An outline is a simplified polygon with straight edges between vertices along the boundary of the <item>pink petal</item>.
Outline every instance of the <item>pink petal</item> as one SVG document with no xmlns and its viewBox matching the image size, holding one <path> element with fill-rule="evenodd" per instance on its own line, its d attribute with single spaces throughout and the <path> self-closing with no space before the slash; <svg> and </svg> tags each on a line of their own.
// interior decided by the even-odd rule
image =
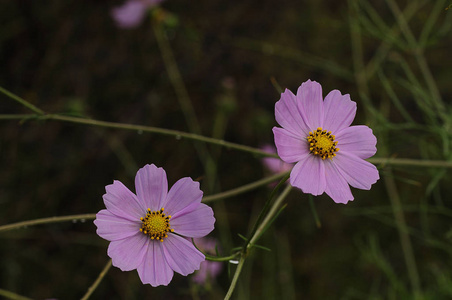
<svg viewBox="0 0 452 300">
<path fill-rule="evenodd" d="M 324 110 L 323 103 L 322 88 L 320 84 L 314 81 L 309 80 L 301 84 L 297 92 L 297 98 L 298 108 L 302 115 L 303 119 L 310 129 L 310 131 L 313 131 L 319 127 L 323 127 Z M 306 137 L 308 133 L 305 132 Z"/>
<path fill-rule="evenodd" d="M 191 237 L 202 237 L 210 233 L 214 228 L 215 219 L 213 215 L 213 210 L 208 206 L 202 203 L 200 204 L 195 203 L 173 215 L 170 221 L 171 228 L 177 233 L 184 236 Z"/>
<path fill-rule="evenodd" d="M 107 193 L 103 195 L 103 199 L 106 207 L 109 212 L 117 216 L 124 218 L 128 220 L 134 221 L 138 220 L 147 213 L 143 210 L 135 194 L 134 194 L 125 186 L 119 181 L 114 180 L 113 184 L 105 186 L 106 192 Z"/>
<path fill-rule="evenodd" d="M 325 192 L 332 198 L 334 202 L 346 204 L 348 201 L 352 201 L 354 198 L 352 194 L 349 186 L 346 180 L 341 174 L 334 163 L 329 159 L 325 161 L 325 174 L 327 185 L 326 183 L 326 188 Z"/>
<path fill-rule="evenodd" d="M 200 203 L 203 195 L 203 192 L 200 190 L 199 183 L 194 181 L 189 177 L 185 177 L 180 179 L 173 185 L 168 193 L 166 203 L 164 203 L 165 213 L 174 216 L 178 211 L 182 210 L 186 207 L 193 203 Z"/>
<path fill-rule="evenodd" d="M 138 198 L 143 209 L 145 210 L 149 208 L 153 211 L 158 211 L 163 207 L 167 194 L 168 190 L 168 186 L 166 173 L 163 168 L 158 168 L 153 164 L 151 165 L 147 165 L 140 169 L 137 173 L 135 179 L 135 185 Z"/>
<path fill-rule="evenodd" d="M 173 271 L 170 267 L 165 257 L 163 247 L 164 249 L 163 243 L 165 243 L 168 238 L 162 242 L 156 241 L 151 241 L 148 248 L 143 260 L 142 264 L 139 265 L 137 269 L 140 278 L 143 284 L 150 284 L 154 287 L 161 285 L 168 285 L 173 277 Z"/>
<path fill-rule="evenodd" d="M 116 7 L 111 10 L 111 14 L 115 21 L 118 27 L 126 29 L 137 27 L 143 20 L 146 14 L 147 7 L 143 1 L 136 1 L 130 0 L 125 2 L 122 6 Z"/>
<path fill-rule="evenodd" d="M 96 233 L 101 237 L 105 239 L 110 241 L 122 239 L 129 237 L 137 233 L 141 226 L 141 221 L 130 221 L 117 216 L 104 209 L 98 212 L 94 221 L 94 223 L 97 227 Z"/>
<path fill-rule="evenodd" d="M 130 237 L 119 240 L 113 241 L 110 244 L 107 252 L 108 256 L 112 258 L 112 265 L 119 268 L 123 271 L 129 271 L 137 268 L 142 262 L 150 241 L 149 237 L 138 231 L 136 234 Z"/>
<path fill-rule="evenodd" d="M 289 90 L 287 88 L 284 93 L 281 94 L 281 98 L 275 105 L 275 117 L 278 124 L 295 135 L 307 136 L 310 130 L 303 120 L 301 115 L 298 109 L 297 100 L 296 96 Z"/>
<path fill-rule="evenodd" d="M 286 163 L 280 159 L 278 158 L 268 157 L 264 157 L 262 160 L 263 165 L 270 171 L 273 173 L 279 173 L 288 171 L 292 169 L 293 165 L 291 164 Z M 260 149 L 270 154 L 276 154 L 276 148 L 273 146 L 266 144 Z"/>
<path fill-rule="evenodd" d="M 349 126 L 353 122 L 356 112 L 356 103 L 350 100 L 350 94 L 343 95 L 337 90 L 333 90 L 325 97 L 324 106 L 324 117 L 323 126 L 326 131 L 332 131 L 334 135 L 340 130 Z"/>
<path fill-rule="evenodd" d="M 274 127 L 273 130 L 275 142 L 277 149 L 278 154 L 281 158 L 281 159 L 287 163 L 291 163 L 299 161 L 305 158 L 309 153 L 309 146 L 306 140 L 306 136 L 297 136 L 293 135 L 288 131 L 282 128 Z"/>
<path fill-rule="evenodd" d="M 325 170 L 324 161 L 320 158 L 313 155 L 309 155 L 303 160 L 298 162 L 293 169 L 290 176 L 290 181 L 291 185 L 299 188 L 305 193 L 309 193 L 313 195 L 318 195 L 322 194 L 325 190 L 326 186 L 325 175 Z"/>
<path fill-rule="evenodd" d="M 193 281 L 199 284 L 207 283 L 205 282 L 208 280 L 217 277 L 223 268 L 223 264 L 221 262 L 215 261 L 206 261 L 208 260 L 201 262 L 199 270 L 195 272 L 195 273 L 192 278 Z"/>
<path fill-rule="evenodd" d="M 336 134 L 336 140 L 338 143 L 337 147 L 341 150 L 340 151 L 351 153 L 363 159 L 369 158 L 375 154 L 377 149 L 376 148 L 377 139 L 373 134 L 371 129 L 369 127 L 362 125 L 357 126 L 353 126 L 345 128 Z"/>
<path fill-rule="evenodd" d="M 342 151 L 343 152 L 339 151 L 333 159 L 333 161 L 342 175 L 350 185 L 356 188 L 368 190 L 370 189 L 372 184 L 376 183 L 379 178 L 379 174 L 377 168 L 372 164 L 350 153 Z"/>
<path fill-rule="evenodd" d="M 192 243 L 181 237 L 173 234 L 164 240 L 164 254 L 167 261 L 170 266 L 174 271 L 186 276 L 191 273 L 199 269 L 201 262 L 205 260 L 205 256 L 194 247 Z"/>
</svg>

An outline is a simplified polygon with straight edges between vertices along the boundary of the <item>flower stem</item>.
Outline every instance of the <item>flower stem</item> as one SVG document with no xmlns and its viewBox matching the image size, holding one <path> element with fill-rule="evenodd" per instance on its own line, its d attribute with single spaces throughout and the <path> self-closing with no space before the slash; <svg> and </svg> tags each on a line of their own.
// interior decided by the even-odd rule
<svg viewBox="0 0 452 300">
<path fill-rule="evenodd" d="M 0 296 L 2 296 L 8 299 L 17 300 L 32 300 L 31 298 L 25 297 L 17 294 L 10 291 L 4 290 L 5 289 L 0 289 Z"/>
<path fill-rule="evenodd" d="M 44 112 L 40 109 L 35 106 L 29 102 L 18 96 L 1 87 L 0 88 L 0 92 L 4 94 L 10 98 L 18 102 L 36 113 L 40 115 L 44 115 Z"/>
<path fill-rule="evenodd" d="M 265 218 L 259 226 L 255 232 L 252 238 L 251 238 L 247 247 L 247 249 L 250 249 L 257 241 L 264 232 L 267 227 L 267 226 L 272 220 L 276 213 L 278 212 L 283 200 L 286 198 L 289 193 L 291 189 L 291 185 L 288 184 L 283 191 L 275 201 L 269 212 Z"/>
<path fill-rule="evenodd" d="M 233 292 L 234 292 L 238 279 L 243 267 L 245 260 L 245 256 L 246 256 L 243 252 L 240 259 L 240 260 L 235 272 L 230 286 L 226 295 L 224 299 L 227 300 L 231 298 Z"/>
<path fill-rule="evenodd" d="M 222 199 L 227 198 L 241 194 L 249 191 L 264 185 L 266 185 L 275 181 L 283 177 L 289 173 L 287 172 L 283 172 L 285 173 L 281 173 L 264 178 L 246 185 L 240 186 L 240 187 L 223 192 L 212 195 L 207 196 L 203 198 L 202 202 L 206 203 L 216 201 Z"/>
<path fill-rule="evenodd" d="M 110 259 L 105 266 L 94 283 L 91 285 L 86 293 L 81 299 L 82 300 L 87 300 L 95 290 L 98 286 L 102 280 L 105 276 L 112 265 L 112 260 Z"/>
<path fill-rule="evenodd" d="M 275 201 L 269 212 L 265 218 L 259 226 L 250 240 L 247 244 L 246 249 L 243 249 L 242 252 L 239 263 L 235 272 L 230 286 L 226 295 L 224 299 L 230 299 L 237 283 L 238 278 L 240 274 L 244 264 L 248 250 L 252 248 L 254 244 L 266 230 L 269 224 L 273 221 L 274 217 L 278 212 L 282 202 L 286 197 L 292 188 L 288 184 L 280 195 Z"/>
<path fill-rule="evenodd" d="M 47 114 L 45 115 L 17 115 L 17 118 L 13 118 L 12 115 L 0 115 L 0 119 L 20 119 L 35 118 L 43 120 L 55 120 L 67 122 L 100 127 L 121 129 L 142 132 L 147 132 L 173 136 L 177 138 L 186 138 L 192 140 L 199 141 L 224 147 L 254 154 L 254 155 L 266 157 L 273 157 L 278 158 L 277 154 L 271 154 L 256 148 L 251 147 L 222 140 L 191 133 L 180 131 L 155 127 L 146 126 L 129 124 L 94 120 L 77 117 L 66 116 L 55 114 Z"/>
<path fill-rule="evenodd" d="M 368 158 L 367 161 L 375 164 L 390 165 L 408 166 L 427 167 L 437 167 L 452 168 L 452 161 L 432 160 L 411 159 L 403 158 Z"/>
<path fill-rule="evenodd" d="M 14 229 L 43 224 L 62 222 L 68 221 L 79 220 L 94 219 L 96 218 L 96 214 L 80 214 L 78 215 L 71 215 L 67 216 L 51 217 L 38 219 L 20 222 L 2 226 L 0 226 L 0 232 L 2 231 L 6 231 Z"/>
</svg>

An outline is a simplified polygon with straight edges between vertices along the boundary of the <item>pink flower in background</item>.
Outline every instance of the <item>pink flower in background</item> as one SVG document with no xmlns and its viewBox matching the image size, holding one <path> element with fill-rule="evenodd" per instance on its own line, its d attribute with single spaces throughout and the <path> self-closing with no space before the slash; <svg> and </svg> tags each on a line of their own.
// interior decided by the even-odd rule
<svg viewBox="0 0 452 300">
<path fill-rule="evenodd" d="M 199 270 L 195 272 L 191 279 L 198 284 L 203 284 L 217 277 L 223 268 L 223 263 L 216 261 L 206 261 L 208 260 L 202 262 Z M 193 239 L 197 247 L 204 252 L 212 255 L 216 255 L 215 250 L 216 244 L 216 240 L 212 238 L 203 238 Z"/>
<path fill-rule="evenodd" d="M 376 138 L 368 126 L 350 126 L 356 114 L 356 103 L 351 100 L 349 94 L 343 95 L 337 90 L 331 91 L 323 101 L 321 84 L 308 80 L 301 85 L 295 96 L 289 89 L 282 93 L 281 98 L 275 105 L 275 119 L 282 128 L 274 127 L 273 131 L 278 154 L 285 163 L 296 163 L 291 172 L 290 179 L 291 185 L 300 188 L 303 192 L 315 195 L 319 195 L 325 192 L 337 203 L 346 203 L 354 199 L 349 186 L 367 190 L 379 179 L 378 171 L 375 166 L 364 160 L 376 154 Z"/>
<path fill-rule="evenodd" d="M 106 209 L 99 211 L 94 222 L 97 227 L 97 234 L 110 242 L 107 253 L 112 259 L 112 264 L 124 271 L 137 270 L 142 282 L 153 286 L 166 285 L 171 281 L 174 271 L 185 276 L 199 269 L 201 262 L 205 260 L 205 256 L 195 248 L 191 242 L 181 236 L 192 238 L 204 237 L 213 230 L 215 220 L 212 209 L 201 202 L 203 193 L 199 188 L 199 183 L 187 177 L 178 180 L 169 191 L 166 174 L 164 170 L 153 165 L 146 165 L 137 172 L 135 179 L 136 195 L 119 181 L 115 181 L 110 185 L 106 186 L 106 192 L 103 196 Z"/>
<path fill-rule="evenodd" d="M 158 4 L 164 0 L 127 0 L 122 6 L 116 7 L 111 10 L 111 14 L 115 21 L 118 27 L 126 29 L 134 28 L 140 25 L 142 21 L 143 21 L 148 10 Z"/>
<path fill-rule="evenodd" d="M 293 164 L 289 164 L 285 162 L 278 158 L 270 157 L 266 157 L 262 159 L 262 161 L 265 167 L 270 171 L 275 174 L 289 171 L 293 168 Z M 267 144 L 262 147 L 261 146 L 261 150 L 270 154 L 276 154 L 277 152 L 275 147 Z"/>
</svg>

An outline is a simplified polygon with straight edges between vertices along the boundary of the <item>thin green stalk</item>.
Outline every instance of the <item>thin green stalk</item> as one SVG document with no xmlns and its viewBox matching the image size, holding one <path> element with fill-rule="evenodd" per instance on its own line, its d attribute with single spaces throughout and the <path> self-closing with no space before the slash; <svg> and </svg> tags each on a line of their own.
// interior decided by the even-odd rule
<svg viewBox="0 0 452 300">
<path fill-rule="evenodd" d="M 446 0 L 440 0 L 436 1 L 434 6 L 429 16 L 423 25 L 421 33 L 419 37 L 419 45 L 421 48 L 425 48 L 427 46 L 427 42 L 435 24 L 439 17 L 444 11 L 444 7 L 446 6 Z"/>
<path fill-rule="evenodd" d="M 190 133 L 201 135 L 201 129 L 193 106 L 179 69 L 170 44 L 167 36 L 162 25 L 159 21 L 154 20 L 153 28 L 157 43 L 160 49 L 161 55 L 163 59 L 168 76 L 177 96 L 178 101 L 189 129 Z M 209 171 L 212 170 L 212 166 L 215 165 L 214 161 L 205 144 L 201 143 L 195 143 L 195 148 L 206 172 L 208 178 L 210 179 Z"/>
<path fill-rule="evenodd" d="M 405 219 L 399 195 L 395 182 L 391 174 L 391 169 L 387 167 L 386 171 L 388 175 L 383 177 L 386 188 L 390 199 L 397 228 L 399 235 L 406 266 L 407 266 L 408 274 L 411 282 L 413 293 L 416 299 L 422 299 L 422 294 L 420 286 L 420 281 L 415 259 L 413 250 L 410 238 L 408 232 L 408 228 Z"/>
<path fill-rule="evenodd" d="M 71 215 L 67 216 L 51 217 L 38 219 L 26 221 L 0 226 L 0 232 L 2 231 L 6 231 L 14 229 L 23 228 L 30 226 L 34 226 L 36 225 L 54 223 L 70 221 L 77 220 L 83 220 L 94 219 L 96 218 L 96 214 L 81 214 L 77 215 Z"/>
<path fill-rule="evenodd" d="M 216 145 L 225 147 L 228 149 L 234 149 L 239 151 L 251 153 L 258 156 L 279 158 L 278 154 L 271 154 L 256 148 L 229 142 L 222 140 L 212 138 L 180 131 L 160 128 L 147 126 L 110 122 L 66 116 L 49 114 L 41 116 L 32 114 L 22 114 L 18 115 L 0 115 L 0 120 L 5 120 L 20 119 L 18 120 L 34 119 L 55 120 L 86 125 L 135 131 L 140 132 L 147 132 L 165 135 L 174 136 L 178 138 L 182 137 L 187 139 L 196 140 Z M 452 168 L 452 161 L 430 160 L 409 159 L 399 158 L 369 158 L 368 161 L 375 164 L 396 165 L 416 166 L 421 167 L 439 167 Z"/>
<path fill-rule="evenodd" d="M 307 52 L 303 52 L 298 49 L 296 49 L 272 43 L 264 42 L 250 38 L 233 36 L 233 38 L 223 37 L 221 41 L 240 48 L 260 52 L 266 55 L 278 56 L 284 59 L 289 59 L 307 66 L 311 66 L 317 70 L 324 70 L 329 74 L 333 74 L 345 80 L 349 81 L 353 81 L 353 76 L 348 69 L 343 67 L 332 61 L 321 57 L 315 56 Z"/>
<path fill-rule="evenodd" d="M 43 111 L 32 104 L 31 103 L 16 95 L 1 87 L 0 88 L 0 92 L 4 94 L 10 98 L 18 102 L 24 106 L 28 108 L 36 113 L 40 115 L 43 115 L 44 113 Z"/>
<path fill-rule="evenodd" d="M 233 277 L 231 284 L 225 297 L 225 299 L 230 299 L 231 296 L 235 288 L 238 279 L 240 274 L 248 252 L 253 246 L 265 231 L 270 223 L 273 221 L 275 216 L 277 215 L 280 210 L 281 205 L 283 200 L 287 197 L 291 189 L 291 185 L 287 185 L 283 191 L 277 199 L 276 199 L 268 213 L 262 222 L 254 233 L 246 247 L 246 249 L 243 249 L 239 263 Z"/>
<path fill-rule="evenodd" d="M 136 131 L 140 133 L 145 132 L 155 133 L 165 135 L 173 136 L 177 138 L 186 138 L 192 140 L 199 141 L 224 147 L 228 149 L 233 149 L 254 154 L 255 155 L 263 157 L 272 157 L 279 158 L 277 154 L 271 154 L 256 148 L 225 141 L 196 134 L 180 131 L 147 126 L 128 124 L 95 120 L 54 114 L 48 114 L 40 116 L 36 115 L 26 115 L 20 114 L 13 118 L 12 115 L 0 115 L 0 120 L 4 119 L 8 120 L 15 119 L 19 119 L 23 120 L 30 119 L 51 120 L 55 120 L 86 125 L 102 127 Z"/>
<path fill-rule="evenodd" d="M 201 134 L 201 129 L 192 104 L 178 67 L 170 44 L 162 26 L 158 21 L 155 21 L 152 26 L 156 39 L 159 48 L 170 80 L 176 93 L 179 104 L 187 122 L 190 132 L 198 134 Z"/>
<path fill-rule="evenodd" d="M 375 164 L 389 165 L 398 166 L 403 166 L 424 167 L 435 167 L 452 168 L 452 161 L 430 160 L 411 159 L 399 158 L 370 158 L 366 160 L 368 161 Z"/>
<path fill-rule="evenodd" d="M 261 223 L 264 218 L 264 217 L 268 216 L 268 213 L 271 207 L 273 207 L 272 202 L 275 195 L 285 183 L 291 174 L 287 173 L 286 172 L 286 176 L 284 176 L 273 190 L 268 198 L 265 202 L 263 207 L 260 212 L 256 221 L 250 233 L 249 237 L 246 241 L 245 245 L 242 248 L 247 249 L 252 237 L 254 237 L 255 234 Z"/>
<path fill-rule="evenodd" d="M 369 91 L 367 83 L 367 79 L 366 70 L 364 66 L 364 56 L 362 47 L 361 32 L 361 28 L 358 22 L 358 0 L 348 0 L 349 12 L 349 22 L 350 26 L 351 46 L 355 79 L 357 85 L 360 98 L 363 102 L 367 110 L 365 111 L 367 120 L 372 121 L 370 117 L 369 112 L 373 115 L 376 115 L 374 107 L 368 96 L 369 95 Z"/>
<path fill-rule="evenodd" d="M 439 113 L 443 112 L 445 109 L 443 101 L 440 93 L 436 84 L 436 82 L 426 61 L 423 53 L 423 49 L 417 41 L 406 20 L 404 14 L 400 10 L 397 4 L 394 0 L 386 0 L 387 3 L 398 23 L 410 46 L 414 52 L 417 61 L 426 82 L 431 95 L 435 102 L 437 109 Z"/>
<path fill-rule="evenodd" d="M 240 257 L 239 263 L 234 274 L 234 276 L 231 282 L 231 284 L 224 299 L 227 300 L 231 298 L 233 292 L 234 292 L 238 279 L 243 267 L 245 260 L 245 254 L 242 254 L 241 259 Z"/>
<path fill-rule="evenodd" d="M 320 229 L 322 225 L 321 226 L 321 222 L 316 210 L 314 201 L 314 197 L 310 194 L 309 193 L 308 197 L 311 210 L 312 214 L 313 214 L 314 218 L 317 228 L 319 228 Z"/>
<path fill-rule="evenodd" d="M 25 297 L 12 292 L 7 290 L 1 289 L 0 290 L 0 296 L 2 296 L 8 299 L 15 300 L 32 300 L 31 298 Z"/>
<path fill-rule="evenodd" d="M 283 177 L 289 173 L 287 172 L 283 172 L 285 173 L 280 173 L 259 180 L 246 185 L 241 186 L 237 188 L 233 189 L 227 191 L 204 197 L 202 201 L 205 203 L 211 202 L 226 198 L 232 197 L 249 191 L 264 185 L 266 185 L 275 181 Z"/>
<path fill-rule="evenodd" d="M 98 286 L 109 270 L 112 265 L 112 260 L 110 259 L 105 266 L 94 283 L 90 286 L 86 293 L 81 299 L 82 300 L 87 300 L 95 290 Z"/>
<path fill-rule="evenodd" d="M 264 232 L 266 227 L 268 223 L 270 223 L 279 210 L 283 201 L 287 196 L 291 190 L 291 185 L 288 184 L 283 191 L 275 201 L 264 220 L 262 222 L 257 229 L 254 234 L 252 238 L 251 238 L 247 247 L 247 249 L 250 249 L 257 241 Z"/>
</svg>

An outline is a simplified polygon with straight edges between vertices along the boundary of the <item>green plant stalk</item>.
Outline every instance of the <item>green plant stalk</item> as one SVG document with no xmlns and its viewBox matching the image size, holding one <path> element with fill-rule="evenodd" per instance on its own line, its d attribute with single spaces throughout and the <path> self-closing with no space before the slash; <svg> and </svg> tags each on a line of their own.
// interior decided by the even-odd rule
<svg viewBox="0 0 452 300">
<path fill-rule="evenodd" d="M 80 215 L 57 216 L 25 221 L 6 225 L 0 226 L 0 231 L 6 231 L 14 229 L 43 224 L 56 223 L 77 220 L 82 220 L 95 219 L 97 214 L 78 214 Z M 203 202 L 211 202 L 223 199 L 241 194 L 270 183 L 278 179 L 283 177 L 289 173 L 284 172 L 257 181 L 240 187 L 235 189 L 212 195 L 203 198 Z"/>
<path fill-rule="evenodd" d="M 48 114 L 40 116 L 38 115 L 26 115 L 20 114 L 13 118 L 12 115 L 0 115 L 0 119 L 20 119 L 24 120 L 29 119 L 50 120 L 54 120 L 86 125 L 102 127 L 135 131 L 140 132 L 147 132 L 173 136 L 177 138 L 184 138 L 216 145 L 224 147 L 228 149 L 233 149 L 254 154 L 261 157 L 270 157 L 279 158 L 277 154 L 271 154 L 256 148 L 251 147 L 226 141 L 186 132 L 174 130 L 148 126 L 137 125 L 121 123 L 101 121 L 76 117 L 67 116 L 56 114 Z"/>
<path fill-rule="evenodd" d="M 19 228 L 43 224 L 56 223 L 77 220 L 85 220 L 94 219 L 96 218 L 96 214 L 77 214 L 79 215 L 58 216 L 38 219 L 26 221 L 0 226 L 0 232 L 2 231 L 6 231 Z"/>
<path fill-rule="evenodd" d="M 43 111 L 32 104 L 31 103 L 16 95 L 1 87 L 0 88 L 0 92 L 4 94 L 10 98 L 18 102 L 24 106 L 28 108 L 36 113 L 40 115 L 43 115 L 44 113 Z"/>
<path fill-rule="evenodd" d="M 250 249 L 257 241 L 264 232 L 266 227 L 267 227 L 267 224 L 271 222 L 274 216 L 278 213 L 279 209 L 281 206 L 283 201 L 287 196 L 291 190 L 292 186 L 288 184 L 279 196 L 275 201 L 264 220 L 262 222 L 259 226 L 250 240 L 246 250 Z"/>
<path fill-rule="evenodd" d="M 230 286 L 226 295 L 224 299 L 230 299 L 234 290 L 236 286 L 237 281 L 242 270 L 248 252 L 253 246 L 265 231 L 267 227 L 273 220 L 275 215 L 280 211 L 279 209 L 283 201 L 287 196 L 291 189 L 291 185 L 287 185 L 283 191 L 275 201 L 266 217 L 259 226 L 250 240 L 245 249 L 242 250 L 241 256 L 233 278 Z"/>
<path fill-rule="evenodd" d="M 394 25 L 386 35 L 392 38 L 387 38 L 383 40 L 383 41 L 375 52 L 375 55 L 371 58 L 366 67 L 365 73 L 367 77 L 366 79 L 370 80 L 380 67 L 384 60 L 387 56 L 390 51 L 393 47 L 394 42 L 397 40 L 400 33 L 400 29 L 398 25 Z M 419 5 L 418 1 L 414 1 L 408 3 L 405 7 L 403 12 L 407 21 L 409 21 L 415 14 L 418 11 Z M 371 5 L 364 1 L 359 3 L 362 5 L 366 5 L 368 7 L 368 11 L 371 7 Z M 372 11 L 376 14 L 376 12 Z"/>
<path fill-rule="evenodd" d="M 94 283 L 89 287 L 86 293 L 81 299 L 81 300 L 85 300 L 89 299 L 89 298 L 98 286 L 109 270 L 111 268 L 112 264 L 112 260 L 110 259 L 105 266 Z"/>
<path fill-rule="evenodd" d="M 410 47 L 414 50 L 414 54 L 428 87 L 432 97 L 435 101 L 438 113 L 442 116 L 442 114 L 445 110 L 444 103 L 442 102 L 442 98 L 432 74 L 423 54 L 423 49 L 419 43 L 418 43 L 405 18 L 394 0 L 386 0 L 386 1 L 397 21 Z"/>
<path fill-rule="evenodd" d="M 279 190 L 289 177 L 289 173 L 286 173 L 286 174 L 272 191 L 269 197 L 266 201 L 251 231 L 249 240 L 247 239 L 245 244 L 242 248 L 247 249 L 249 244 L 250 244 L 251 239 L 255 234 L 264 217 L 264 216 L 268 216 L 267 213 L 272 206 L 271 205 L 272 199 L 273 201 L 274 196 Z"/>
<path fill-rule="evenodd" d="M 153 133 L 178 137 L 182 137 L 193 140 L 196 140 L 224 147 L 228 149 L 232 149 L 253 154 L 257 156 L 279 158 L 278 154 L 271 154 L 256 148 L 212 138 L 180 131 L 147 126 L 101 121 L 76 117 L 64 116 L 55 114 L 37 115 L 33 114 L 1 115 L 0 113 L 0 120 L 25 120 L 30 119 L 55 120 L 79 124 L 102 127 Z M 377 164 L 413 166 L 424 167 L 435 167 L 452 168 L 452 161 L 430 160 L 409 159 L 401 158 L 370 158 L 366 161 Z"/>
<path fill-rule="evenodd" d="M 242 254 L 233 277 L 231 284 L 224 299 L 227 300 L 229 300 L 231 297 L 233 292 L 234 292 L 238 279 L 243 267 L 245 260 L 246 256 L 243 252 Z"/>
<path fill-rule="evenodd" d="M 170 43 L 162 25 L 158 20 L 154 19 L 153 26 L 155 36 L 169 78 L 175 92 L 190 133 L 201 135 L 201 129 L 196 114 L 177 64 Z M 209 178 L 209 171 L 215 163 L 205 144 L 201 143 L 195 143 L 194 145 L 200 159 Z"/>
<path fill-rule="evenodd" d="M 31 298 L 25 297 L 12 292 L 7 290 L 1 289 L 0 290 L 0 296 L 2 296 L 8 299 L 15 300 L 32 300 Z"/>
<path fill-rule="evenodd" d="M 314 200 L 313 198 L 315 198 L 310 194 L 309 193 L 308 197 L 311 210 L 312 213 L 317 227 L 318 228 L 320 229 L 322 227 L 321 222 L 316 210 Z"/>
<path fill-rule="evenodd" d="M 452 168 L 452 161 L 430 160 L 413 159 L 397 158 L 370 158 L 366 160 L 375 164 L 389 165 L 396 166 L 403 166 L 424 167 L 435 167 Z"/>
<path fill-rule="evenodd" d="M 420 286 L 420 281 L 413 250 L 407 227 L 400 199 L 394 179 L 390 175 L 383 177 L 386 188 L 387 189 L 393 210 L 393 212 L 399 235 L 403 253 L 413 291 L 416 299 L 422 299 L 422 294 Z M 387 167 L 386 172 L 391 173 L 391 169 Z"/>
</svg>

